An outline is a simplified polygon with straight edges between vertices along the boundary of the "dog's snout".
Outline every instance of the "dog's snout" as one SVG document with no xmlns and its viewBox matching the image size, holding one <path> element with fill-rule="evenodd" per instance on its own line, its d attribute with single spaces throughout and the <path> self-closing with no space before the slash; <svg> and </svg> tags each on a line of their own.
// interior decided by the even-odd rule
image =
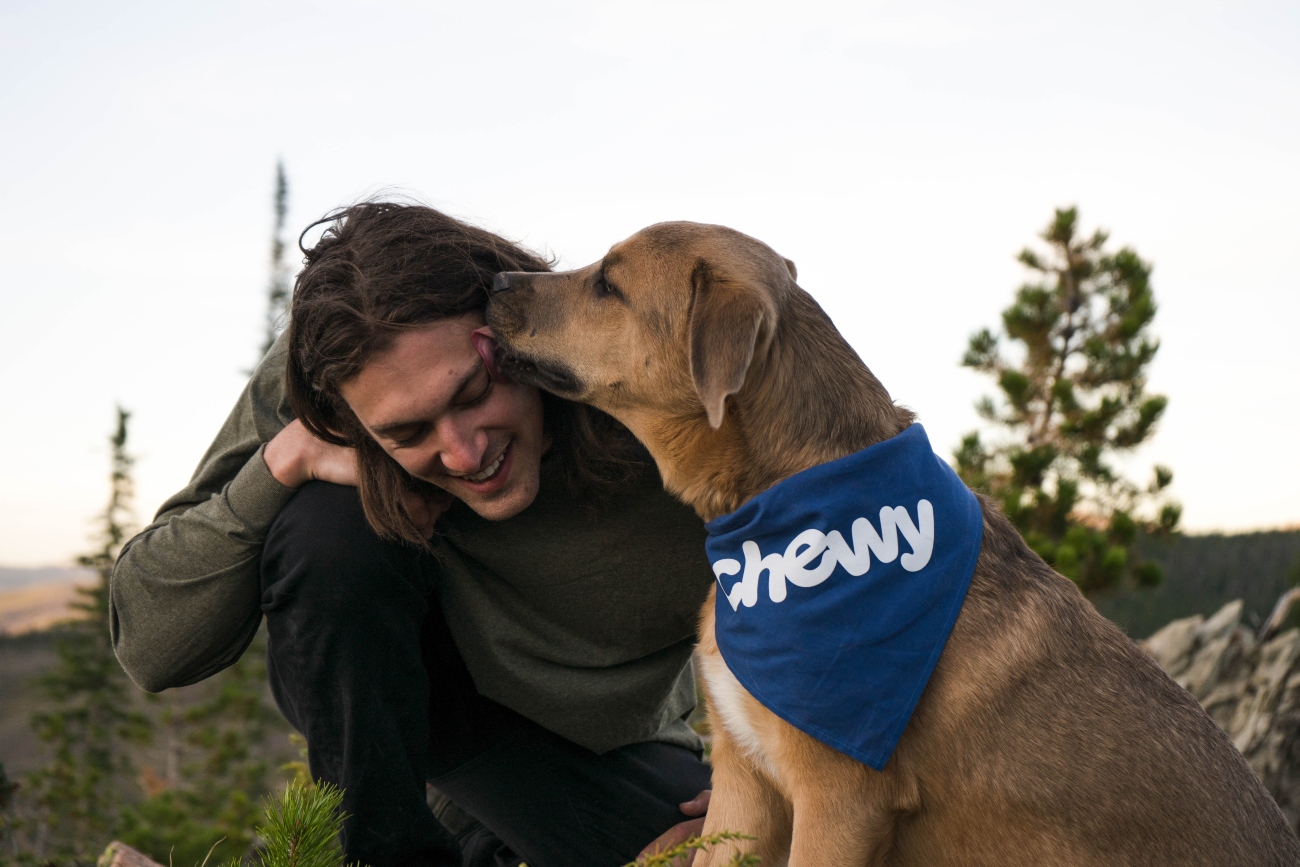
<svg viewBox="0 0 1300 867">
<path fill-rule="evenodd" d="M 500 272 L 495 275 L 490 292 L 494 295 L 510 289 L 510 272 Z"/>
</svg>

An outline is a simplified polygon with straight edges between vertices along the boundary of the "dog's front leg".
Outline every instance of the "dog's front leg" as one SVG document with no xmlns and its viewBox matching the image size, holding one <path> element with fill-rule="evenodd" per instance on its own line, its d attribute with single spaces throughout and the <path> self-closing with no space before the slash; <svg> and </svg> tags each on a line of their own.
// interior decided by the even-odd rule
<svg viewBox="0 0 1300 867">
<path fill-rule="evenodd" d="M 793 828 L 788 867 L 876 867 L 884 863 L 893 845 L 895 824 L 901 812 L 888 775 L 866 767 L 802 735 L 807 752 L 817 756 L 817 760 L 804 762 L 792 776 Z"/>
<path fill-rule="evenodd" d="M 878 813 L 872 816 L 848 815 L 843 810 L 833 811 L 832 805 L 816 804 L 796 804 L 790 855 L 788 863 L 789 867 L 879 867 L 892 847 L 895 816 Z M 834 814 L 836 821 L 828 820 Z M 824 811 L 825 815 L 816 815 Z"/>
<path fill-rule="evenodd" d="M 715 725 L 712 746 L 713 790 L 703 831 L 704 836 L 729 831 L 748 835 L 757 838 L 718 845 L 697 855 L 694 867 L 723 867 L 738 853 L 754 853 L 760 857 L 763 867 L 781 867 L 787 863 L 792 822 L 790 805 L 767 776 L 756 767 L 752 758 L 739 748 L 721 725 Z"/>
</svg>

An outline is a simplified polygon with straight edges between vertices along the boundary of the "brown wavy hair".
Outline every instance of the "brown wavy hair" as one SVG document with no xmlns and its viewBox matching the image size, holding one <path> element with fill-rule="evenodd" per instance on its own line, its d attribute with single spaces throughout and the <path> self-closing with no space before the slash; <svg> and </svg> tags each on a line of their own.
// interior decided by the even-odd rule
<svg viewBox="0 0 1300 867">
<path fill-rule="evenodd" d="M 440 489 L 410 475 L 369 436 L 340 394 L 339 386 L 359 373 L 368 360 L 389 348 L 399 332 L 440 319 L 483 310 L 494 275 L 501 271 L 550 271 L 551 262 L 490 232 L 455 219 L 428 206 L 391 202 L 364 202 L 332 212 L 308 227 L 298 241 L 306 262 L 295 283 L 288 329 L 287 392 L 292 409 L 311 433 L 328 442 L 354 448 L 358 456 L 358 486 L 367 520 L 381 536 L 427 548 L 428 544 L 402 501 L 404 490 L 431 496 Z M 640 461 L 635 441 L 616 421 L 599 411 L 543 393 L 544 425 L 552 440 L 553 457 L 563 462 L 565 479 L 574 494 L 599 496 L 633 476 Z M 308 249 L 301 238 L 319 225 L 327 225 L 319 241 Z"/>
</svg>

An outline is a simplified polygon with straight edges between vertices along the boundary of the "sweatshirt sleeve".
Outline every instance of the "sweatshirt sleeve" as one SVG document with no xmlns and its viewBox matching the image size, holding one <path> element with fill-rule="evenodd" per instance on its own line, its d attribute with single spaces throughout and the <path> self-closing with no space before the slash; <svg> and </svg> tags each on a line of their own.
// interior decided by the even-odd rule
<svg viewBox="0 0 1300 867">
<path fill-rule="evenodd" d="M 154 521 L 125 545 L 114 568 L 110 591 L 110 632 L 119 661 L 135 683 L 150 692 L 197 682 L 236 662 L 252 640 L 260 623 L 260 554 L 268 528 L 296 491 L 278 483 L 263 460 L 263 446 L 293 419 L 284 390 L 285 341 L 282 336 L 263 359 L 187 486 L 162 505 Z"/>
</svg>

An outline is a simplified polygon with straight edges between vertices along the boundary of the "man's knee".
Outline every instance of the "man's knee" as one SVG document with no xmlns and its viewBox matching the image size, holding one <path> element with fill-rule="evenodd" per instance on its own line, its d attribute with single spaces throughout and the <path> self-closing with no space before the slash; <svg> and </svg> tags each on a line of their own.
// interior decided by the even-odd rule
<svg viewBox="0 0 1300 867">
<path fill-rule="evenodd" d="M 392 602 L 394 597 L 427 596 L 431 589 L 428 556 L 409 546 L 381 539 L 367 523 L 356 488 L 320 482 L 310 482 L 303 486 L 278 516 L 268 532 L 262 555 L 263 608 L 268 614 L 287 605 L 308 600 L 313 608 L 335 610 L 355 614 L 367 604 Z"/>
<path fill-rule="evenodd" d="M 303 485 L 279 514 L 268 531 L 263 558 L 296 560 L 345 555 L 348 551 L 383 543 L 366 522 L 357 488 L 312 480 Z"/>
</svg>

